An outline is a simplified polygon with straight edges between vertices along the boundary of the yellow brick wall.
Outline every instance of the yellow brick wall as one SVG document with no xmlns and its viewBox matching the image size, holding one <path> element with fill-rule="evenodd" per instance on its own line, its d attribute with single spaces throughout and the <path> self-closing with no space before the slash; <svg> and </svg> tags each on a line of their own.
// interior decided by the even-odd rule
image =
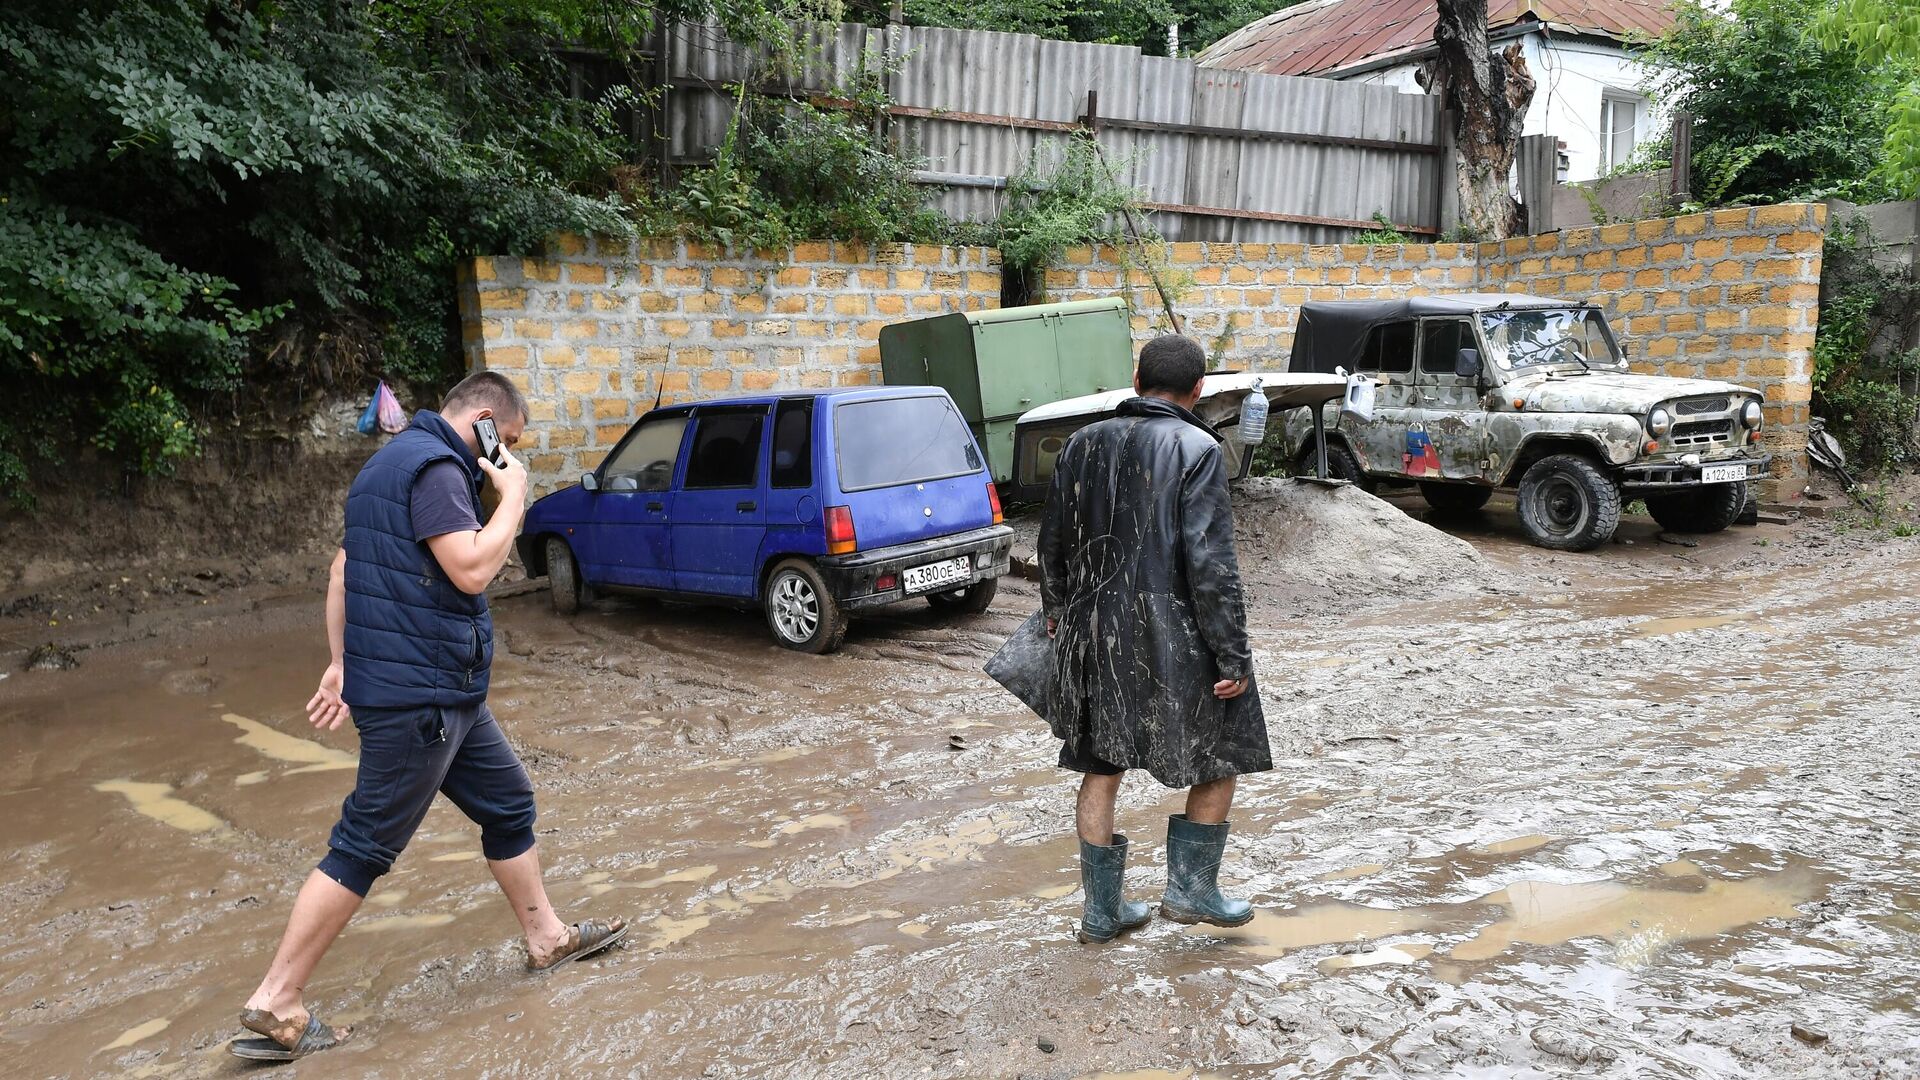
<svg viewBox="0 0 1920 1080">
<path fill-rule="evenodd" d="M 527 391 L 534 413 L 527 458 L 540 492 L 571 481 L 597 461 L 653 401 L 879 383 L 878 332 L 899 319 L 997 306 L 1000 283 L 998 252 L 978 247 L 803 242 L 787 252 L 736 253 L 670 240 L 622 242 L 558 236 L 544 259 L 478 257 L 460 271 L 463 338 L 470 365 L 503 371 Z M 1525 292 L 1599 304 L 1631 347 L 1635 370 L 1729 380 L 1763 390 L 1768 404 L 1767 446 L 1777 455 L 1771 498 L 1791 498 L 1802 487 L 1825 206 L 1790 204 L 1587 228 L 1484 244 L 1324 245 L 1181 242 L 1145 252 L 1172 293 L 1184 327 L 1226 367 L 1279 371 L 1287 364 L 1300 304 L 1309 300 L 1375 299 L 1448 292 Z M 1137 342 L 1171 329 L 1153 282 L 1136 253 L 1104 246 L 1069 249 L 1044 278 L 1047 301 L 1128 296 Z"/>
<path fill-rule="evenodd" d="M 998 252 L 978 247 L 804 243 L 787 252 L 735 253 L 674 240 L 626 242 L 562 235 L 548 244 L 548 258 L 478 257 L 460 271 L 463 341 L 470 367 L 502 371 L 522 387 L 534 414 L 524 454 L 539 493 L 570 482 L 598 462 L 631 424 L 658 400 L 663 403 L 756 392 L 880 383 L 877 338 L 880 328 L 901 318 L 996 306 L 1000 287 Z"/>
</svg>

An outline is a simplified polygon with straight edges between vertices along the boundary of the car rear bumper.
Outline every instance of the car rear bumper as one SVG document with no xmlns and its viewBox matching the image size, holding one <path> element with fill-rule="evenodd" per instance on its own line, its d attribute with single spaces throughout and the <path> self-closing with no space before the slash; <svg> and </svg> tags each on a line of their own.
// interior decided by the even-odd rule
<svg viewBox="0 0 1920 1080">
<path fill-rule="evenodd" d="M 1703 467 L 1746 463 L 1749 482 L 1767 477 L 1772 455 L 1762 454 L 1734 456 L 1687 465 L 1677 460 L 1632 464 L 1620 468 L 1621 485 L 1624 490 L 1651 491 L 1675 490 L 1702 486 L 1701 471 Z"/>
<path fill-rule="evenodd" d="M 974 564 L 967 582 L 951 584 L 947 589 L 957 589 L 1008 573 L 1013 530 L 1003 524 L 913 544 L 887 547 L 845 555 L 820 557 L 814 561 L 830 592 L 843 607 L 853 609 L 883 605 L 909 598 L 902 585 L 876 592 L 874 582 L 890 573 L 898 580 L 903 570 L 966 555 Z"/>
</svg>

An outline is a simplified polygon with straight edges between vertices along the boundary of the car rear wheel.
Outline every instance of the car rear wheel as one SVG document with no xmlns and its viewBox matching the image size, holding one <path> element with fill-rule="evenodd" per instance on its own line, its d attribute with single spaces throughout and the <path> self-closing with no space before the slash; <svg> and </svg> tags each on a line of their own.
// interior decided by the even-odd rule
<svg viewBox="0 0 1920 1080">
<path fill-rule="evenodd" d="M 586 585 L 580 575 L 577 563 L 568 544 L 558 537 L 548 537 L 545 542 L 544 551 L 554 611 L 562 615 L 574 615 L 588 598 Z"/>
<path fill-rule="evenodd" d="M 839 648 L 847 629 L 847 617 L 812 564 L 802 559 L 789 559 L 778 564 L 769 577 L 765 594 L 765 609 L 769 625 L 776 640 L 784 647 L 813 654 L 829 653 Z"/>
<path fill-rule="evenodd" d="M 939 610 L 971 614 L 979 614 L 987 611 L 997 592 L 998 578 L 988 578 L 961 589 L 928 594 L 926 598 L 931 606 Z"/>
<path fill-rule="evenodd" d="M 1621 509 L 1620 491 L 1615 482 L 1588 459 L 1572 454 L 1557 454 L 1543 458 L 1527 469 L 1520 482 L 1517 502 L 1522 524 L 1533 543 L 1553 550 L 1586 551 L 1610 540 L 1617 528 Z"/>
<path fill-rule="evenodd" d="M 1649 513 L 1665 530 L 1678 533 L 1710 533 L 1722 531 L 1732 525 L 1748 501 L 1747 482 L 1734 482 L 1705 485 L 1690 490 L 1659 495 L 1649 495 L 1645 499 Z"/>
<path fill-rule="evenodd" d="M 1328 441 L 1327 446 L 1327 478 L 1350 482 L 1371 493 L 1375 485 L 1364 471 L 1357 457 L 1343 442 Z M 1309 442 L 1297 456 L 1294 465 L 1294 476 L 1312 477 L 1317 475 L 1317 457 L 1313 443 Z"/>
<path fill-rule="evenodd" d="M 1485 506 L 1492 494 L 1492 488 L 1469 484 L 1454 484 L 1424 481 L 1419 484 L 1422 496 L 1432 508 L 1443 511 L 1466 512 L 1476 511 Z"/>
</svg>

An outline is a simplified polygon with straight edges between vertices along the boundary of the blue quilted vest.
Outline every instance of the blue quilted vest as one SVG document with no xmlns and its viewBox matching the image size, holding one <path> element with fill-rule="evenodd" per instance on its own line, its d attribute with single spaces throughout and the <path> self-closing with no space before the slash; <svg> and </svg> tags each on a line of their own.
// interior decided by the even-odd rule
<svg viewBox="0 0 1920 1080">
<path fill-rule="evenodd" d="M 477 498 L 481 478 L 477 461 L 455 430 L 436 412 L 420 410 L 409 427 L 371 457 L 350 488 L 346 506 L 345 552 L 346 616 L 343 697 L 349 706 L 375 708 L 473 705 L 485 700 L 492 654 L 492 624 L 485 597 L 466 594 L 452 584 L 425 543 L 413 540 L 409 497 L 416 478 L 431 463 L 452 459 L 467 475 Z"/>
</svg>

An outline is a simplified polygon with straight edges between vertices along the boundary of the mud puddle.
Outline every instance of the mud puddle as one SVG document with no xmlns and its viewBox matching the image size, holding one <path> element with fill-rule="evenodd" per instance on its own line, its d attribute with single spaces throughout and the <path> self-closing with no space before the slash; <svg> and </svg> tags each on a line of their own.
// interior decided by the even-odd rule
<svg viewBox="0 0 1920 1080">
<path fill-rule="evenodd" d="M 1032 585 L 1010 580 L 987 616 L 952 620 L 908 606 L 858 623 L 841 655 L 807 658 L 772 647 L 755 618 L 643 603 L 609 603 L 561 620 L 534 594 L 497 605 L 502 640 L 493 706 L 539 789 L 541 854 L 555 903 L 568 919 L 622 913 L 636 928 L 624 946 L 545 980 L 525 977 L 514 922 L 488 876 L 473 826 L 441 804 L 322 966 L 310 998 L 324 1016 L 361 1025 L 354 1044 L 275 1075 L 510 1073 L 836 1077 L 1141 1076 L 1902 1076 L 1920 1039 L 1910 971 L 1920 950 L 1919 837 L 1895 824 L 1916 798 L 1912 727 L 1920 685 L 1908 657 L 1920 607 L 1859 577 L 1920 571 L 1920 559 L 1861 550 L 1806 564 L 1795 552 L 1707 543 L 1686 562 L 1646 544 L 1617 552 L 1635 574 L 1475 536 L 1509 581 L 1569 581 L 1546 592 L 1404 605 L 1336 597 L 1339 574 L 1290 595 L 1276 572 L 1253 594 L 1255 641 L 1280 767 L 1243 782 L 1223 879 L 1259 913 L 1236 931 L 1155 923 L 1107 948 L 1078 947 L 1072 779 L 1049 767 L 1056 744 L 976 669 L 1037 602 Z M 312 602 L 295 617 L 267 604 L 249 621 L 177 626 L 166 641 L 0 682 L 0 799 L 16 835 L 0 876 L 0 1049 L 50 1075 L 228 1075 L 222 1047 L 353 779 L 353 733 L 313 733 L 299 712 L 326 657 Z M 1164 880 L 1164 819 L 1180 802 L 1141 777 L 1123 788 L 1119 828 L 1133 838 L 1128 895 L 1154 901 Z M 1792 1038 L 1795 1023 L 1829 1034 L 1819 1048 Z"/>
</svg>

